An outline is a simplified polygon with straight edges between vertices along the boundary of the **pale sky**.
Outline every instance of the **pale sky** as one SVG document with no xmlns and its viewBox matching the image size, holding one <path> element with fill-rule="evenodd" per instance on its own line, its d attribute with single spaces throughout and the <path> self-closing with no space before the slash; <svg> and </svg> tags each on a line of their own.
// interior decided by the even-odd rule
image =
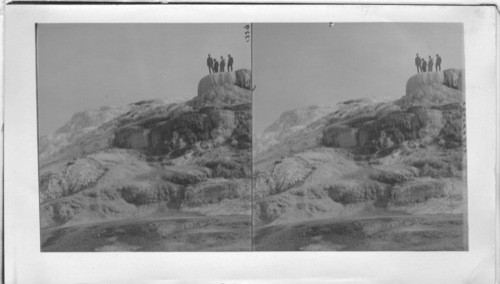
<svg viewBox="0 0 500 284">
<path fill-rule="evenodd" d="M 200 79 L 209 72 L 205 63 L 208 53 L 219 58 L 231 54 L 235 60 L 234 69 L 251 68 L 251 43 L 245 41 L 243 23 L 235 24 L 39 24 L 37 28 L 38 108 L 40 135 L 52 133 L 69 120 L 74 113 L 103 106 L 120 106 L 146 99 L 176 97 L 189 99 L 197 95 L 197 85 Z"/>
<path fill-rule="evenodd" d="M 322 105 L 332 105 L 349 99 L 379 97 L 391 97 L 398 98 L 405 95 L 405 86 L 408 78 L 417 73 L 414 61 L 417 52 L 427 60 L 430 54 L 434 60 L 437 52 L 442 58 L 442 70 L 449 68 L 464 68 L 464 56 L 463 29 L 461 24 L 376 23 L 339 23 L 330 28 L 328 23 L 289 23 L 283 24 L 253 24 L 253 70 L 254 82 L 257 86 L 253 96 L 254 124 L 254 132 L 259 133 L 276 120 L 284 111 L 302 106 L 317 104 Z"/>
<path fill-rule="evenodd" d="M 257 87 L 253 97 L 254 121 L 253 132 L 260 132 L 278 118 L 283 111 L 313 104 L 328 105 L 355 98 L 380 97 L 391 97 L 398 98 L 404 95 L 406 80 L 415 73 L 414 58 L 416 53 L 426 58 L 437 53 L 443 58 L 442 68 L 464 68 L 462 24 L 374 23 L 337 23 L 331 29 L 327 23 L 287 23 L 281 24 L 265 23 L 253 24 L 253 47 L 244 40 L 244 23 L 232 24 L 39 24 L 37 30 L 37 46 L 39 129 L 41 135 L 51 133 L 68 121 L 74 113 L 103 106 L 119 106 L 146 99 L 176 97 L 189 99 L 196 96 L 198 81 L 207 74 L 206 59 L 208 53 L 218 58 L 231 54 L 235 59 L 234 69 L 253 68 L 254 83 Z"/>
</svg>

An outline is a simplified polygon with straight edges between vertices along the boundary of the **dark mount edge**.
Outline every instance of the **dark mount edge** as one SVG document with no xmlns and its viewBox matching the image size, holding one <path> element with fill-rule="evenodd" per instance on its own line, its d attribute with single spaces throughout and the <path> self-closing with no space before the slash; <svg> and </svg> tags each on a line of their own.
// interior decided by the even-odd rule
<svg viewBox="0 0 500 284">
<path fill-rule="evenodd" d="M 82 0 L 78 1 L 64 0 L 59 1 L 55 0 L 49 0 L 45 1 L 41 0 L 30 0 L 26 1 L 20 0 L 15 0 L 7 3 L 4 5 L 142 5 L 153 5 L 151 4 L 160 5 L 241 5 L 351 5 L 349 6 L 358 5 L 385 6 L 494 6 L 499 12 L 500 10 L 495 3 L 462 4 L 460 3 L 434 3 L 430 4 L 426 3 L 414 3 L 410 2 L 406 3 L 403 2 L 399 3 L 387 3 L 381 2 L 377 3 L 355 2 L 333 2 L 329 3 L 321 2 L 304 2 L 300 3 L 294 2 L 277 2 L 273 3 L 262 1 L 243 2 L 233 1 L 223 1 L 219 0 L 215 1 L 183 1 L 175 0 L 171 1 L 167 0 L 149 1 L 133 1 L 109 0 L 105 1 L 97 0 L 96 1 L 90 0 L 86 1 Z"/>
</svg>

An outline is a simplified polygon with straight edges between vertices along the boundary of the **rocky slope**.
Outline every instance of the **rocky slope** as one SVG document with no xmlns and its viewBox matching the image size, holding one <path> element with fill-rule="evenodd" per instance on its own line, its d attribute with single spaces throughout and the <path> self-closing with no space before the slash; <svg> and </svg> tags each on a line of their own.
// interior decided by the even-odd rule
<svg viewBox="0 0 500 284">
<path fill-rule="evenodd" d="M 255 231 L 255 248 L 265 250 L 297 249 L 354 250 L 361 248 L 370 250 L 405 249 L 429 250 L 442 249 L 457 250 L 466 249 L 464 216 L 466 212 L 465 147 L 464 70 L 449 69 L 442 72 L 432 72 L 414 75 L 407 81 L 405 96 L 397 100 L 353 100 L 340 103 L 332 108 L 304 108 L 286 113 L 263 133 L 256 138 L 261 147 L 254 154 L 254 223 L 258 225 Z M 313 110 L 304 115 L 312 119 L 296 119 L 307 109 Z M 388 226 L 381 216 L 391 219 Z M 284 238 L 288 238 L 291 244 L 283 244 Z M 451 228 L 438 233 L 444 227 Z M 348 240 L 358 240 L 353 243 Z"/>
<path fill-rule="evenodd" d="M 105 107 L 75 114 L 71 120 L 52 135 L 41 138 L 39 143 L 41 225 L 49 235 L 58 236 L 55 229 L 78 225 L 82 228 L 92 223 L 160 215 L 179 214 L 195 215 L 202 219 L 212 215 L 220 226 L 225 215 L 237 219 L 246 226 L 239 226 L 237 234 L 247 233 L 237 238 L 238 242 L 224 234 L 228 241 L 219 240 L 199 249 L 216 249 L 236 243 L 232 249 L 250 249 L 251 153 L 251 71 L 243 69 L 235 72 L 217 73 L 202 78 L 198 86 L 198 95 L 191 100 L 183 102 L 179 100 L 154 100 L 137 102 L 124 107 Z M 51 250 L 60 250 L 59 244 L 52 239 L 46 245 Z M 173 246 L 180 250 L 195 248 Z M 172 250 L 167 243 L 162 249 Z M 222 225 L 222 231 L 229 230 Z"/>
<path fill-rule="evenodd" d="M 278 120 L 268 127 L 261 133 L 256 135 L 255 144 L 253 149 L 255 153 L 259 153 L 278 143 L 290 135 L 304 128 L 312 122 L 313 122 L 336 110 L 336 107 L 326 106 L 318 106 L 314 105 L 286 111 L 280 115 Z"/>
</svg>

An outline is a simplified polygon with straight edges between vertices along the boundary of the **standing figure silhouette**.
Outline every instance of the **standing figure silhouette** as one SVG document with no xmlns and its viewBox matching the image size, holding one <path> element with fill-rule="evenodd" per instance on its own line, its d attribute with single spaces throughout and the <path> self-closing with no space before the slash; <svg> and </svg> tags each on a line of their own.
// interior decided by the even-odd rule
<svg viewBox="0 0 500 284">
<path fill-rule="evenodd" d="M 417 52 L 415 60 L 415 64 L 417 68 L 417 73 L 420 73 L 421 71 L 421 63 L 422 65 L 421 59 L 418 54 Z"/>
<path fill-rule="evenodd" d="M 222 57 L 224 56 L 221 56 L 220 67 L 220 72 L 224 72 L 225 64 L 226 66 L 225 59 Z"/>
<path fill-rule="evenodd" d="M 215 58 L 214 59 L 213 67 L 214 73 L 217 73 L 218 72 L 219 64 Z"/>
<path fill-rule="evenodd" d="M 228 72 L 232 72 L 233 70 L 233 65 L 234 61 L 233 57 L 229 54 L 228 55 L 228 66 L 227 68 Z"/>
<path fill-rule="evenodd" d="M 213 60 L 210 55 L 211 54 L 208 54 L 207 63 L 207 65 L 209 70 L 209 74 L 213 73 Z"/>
<path fill-rule="evenodd" d="M 436 56 L 436 65 L 435 67 L 436 71 L 441 71 L 441 64 L 442 60 L 440 56 L 437 53 Z"/>
</svg>

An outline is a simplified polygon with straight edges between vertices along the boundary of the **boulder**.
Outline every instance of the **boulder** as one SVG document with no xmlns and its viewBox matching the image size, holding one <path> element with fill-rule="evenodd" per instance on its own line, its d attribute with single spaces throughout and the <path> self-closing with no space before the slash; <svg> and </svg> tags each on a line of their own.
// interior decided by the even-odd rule
<svg viewBox="0 0 500 284">
<path fill-rule="evenodd" d="M 196 112 L 186 112 L 169 121 L 163 122 L 156 125 L 150 132 L 150 147 L 161 147 L 169 144 L 173 149 L 178 148 L 180 149 L 186 146 L 192 145 L 198 141 L 207 140 L 211 138 L 211 132 L 214 127 L 212 121 L 208 115 Z"/>
<path fill-rule="evenodd" d="M 248 90 L 252 90 L 253 89 L 252 82 L 252 75 L 251 70 L 247 69 L 240 69 L 235 72 L 236 74 L 236 85 L 240 87 Z"/>
<path fill-rule="evenodd" d="M 272 170 L 267 173 L 258 174 L 254 177 L 256 190 L 259 196 L 264 196 L 273 195 L 287 190 L 302 184 L 307 177 L 311 174 L 313 170 L 311 165 L 303 159 L 298 157 L 292 157 L 290 158 L 286 158 L 273 165 Z"/>
<path fill-rule="evenodd" d="M 121 198 L 130 204 L 137 206 L 152 204 L 163 202 L 175 207 L 175 204 L 180 204 L 181 191 L 178 185 L 166 182 L 150 182 L 142 181 L 144 182 L 134 181 L 135 182 L 130 182 L 118 188 Z"/>
<path fill-rule="evenodd" d="M 107 169 L 97 161 L 93 159 L 78 159 L 72 164 L 67 167 L 65 171 L 65 178 L 67 181 L 68 189 L 68 193 L 71 194 L 82 190 L 90 187 L 96 184 L 99 179 L 104 175 Z"/>
<path fill-rule="evenodd" d="M 457 90 L 447 87 L 443 85 L 433 84 L 435 85 L 427 85 L 412 92 L 408 94 L 395 102 L 398 105 L 402 108 L 406 108 L 414 106 L 424 106 L 429 107 L 448 104 L 453 103 L 462 102 L 464 99 L 464 94 Z"/>
<path fill-rule="evenodd" d="M 458 69 L 447 69 L 447 70 L 436 72 L 426 72 L 414 75 L 407 81 L 406 88 L 406 95 L 396 102 L 396 104 L 403 108 L 414 106 L 432 106 L 460 102 L 464 100 L 464 79 L 465 74 L 464 70 Z"/>
<path fill-rule="evenodd" d="M 437 72 L 425 72 L 417 74 L 409 78 L 406 84 L 406 95 L 409 95 L 418 90 L 426 86 L 437 85 L 443 85 L 444 81 L 444 73 L 441 71 Z"/>
<path fill-rule="evenodd" d="M 47 227 L 58 226 L 63 224 L 69 221 L 76 216 L 86 209 L 87 206 L 75 201 L 62 200 L 58 202 L 48 202 L 40 205 L 41 217 L 41 228 Z"/>
<path fill-rule="evenodd" d="M 439 198 L 447 196 L 450 189 L 449 185 L 445 181 L 439 180 L 433 180 L 419 181 L 421 180 L 409 182 L 401 185 L 396 185 L 390 189 L 390 202 L 395 205 L 406 205 L 424 202 L 432 198 Z"/>
<path fill-rule="evenodd" d="M 413 76 L 407 81 L 406 88 L 406 95 L 413 93 L 413 92 L 426 86 L 435 85 L 443 85 L 447 87 L 455 89 L 455 90 L 464 91 L 465 81 L 465 73 L 463 69 L 447 69 L 443 71 L 431 72 L 425 72 L 417 74 Z"/>
<path fill-rule="evenodd" d="M 219 145 L 226 141 L 231 135 L 233 131 L 236 126 L 235 115 L 233 111 L 215 108 L 210 108 L 207 110 L 201 111 L 208 115 L 212 121 L 214 127 L 211 133 L 211 138 L 218 142 Z"/>
<path fill-rule="evenodd" d="M 236 141 L 238 149 L 252 149 L 252 109 L 251 102 L 247 104 L 243 104 L 236 106 L 231 107 L 227 108 L 234 112 L 235 120 L 236 124 L 230 138 Z"/>
<path fill-rule="evenodd" d="M 361 181 L 353 180 L 344 180 L 346 181 L 341 181 L 328 185 L 321 186 L 323 189 L 332 200 L 336 202 L 340 203 L 344 205 L 357 203 L 367 201 L 382 200 L 386 195 L 386 185 L 376 181 L 368 180 Z"/>
<path fill-rule="evenodd" d="M 94 159 L 77 159 L 55 169 L 45 171 L 40 174 L 40 197 L 42 201 L 45 201 L 62 197 L 74 194 L 85 189 L 90 188 L 95 185 L 102 176 L 106 173 L 107 169 Z"/>
<path fill-rule="evenodd" d="M 149 146 L 148 139 L 149 130 L 140 127 L 135 125 L 129 125 L 120 128 L 116 130 L 114 136 L 113 141 L 113 145 L 120 148 L 139 149 Z"/>
<path fill-rule="evenodd" d="M 448 69 L 443 71 L 443 84 L 448 87 L 458 90 L 463 92 L 465 89 L 465 74 L 464 70 L 458 69 Z"/>
<path fill-rule="evenodd" d="M 244 188 L 239 182 L 222 179 L 213 179 L 208 181 L 200 183 L 187 187 L 185 191 L 184 204 L 188 206 L 198 206 L 213 203 L 217 203 L 225 199 L 234 199 L 243 196 L 244 192 Z"/>
<path fill-rule="evenodd" d="M 166 181 L 181 185 L 186 185 L 199 183 L 207 180 L 208 176 L 206 171 L 201 170 L 192 168 L 169 168 L 164 170 L 161 174 L 161 178 Z"/>
<path fill-rule="evenodd" d="M 221 107 L 242 104 L 251 103 L 251 96 L 252 92 L 248 90 L 239 87 L 235 85 L 225 84 L 227 85 L 216 85 L 211 88 L 202 91 L 198 96 L 186 103 L 196 109 L 208 106 L 214 106 Z"/>
<path fill-rule="evenodd" d="M 274 192 L 281 192 L 286 190 L 299 184 L 305 180 L 309 176 L 312 171 L 312 167 L 308 163 L 308 162 L 301 158 L 295 157 L 291 158 L 287 158 L 283 159 L 281 163 L 275 165 L 273 170 L 274 182 Z"/>
<path fill-rule="evenodd" d="M 397 145 L 406 140 L 416 139 L 418 136 L 418 132 L 420 128 L 420 123 L 417 116 L 413 113 L 401 112 L 396 112 L 380 118 L 374 121 L 370 121 L 366 123 L 359 129 L 358 138 L 359 147 L 375 146 L 382 147 L 383 144 L 386 144 L 389 139 L 393 144 Z"/>
<path fill-rule="evenodd" d="M 443 117 L 444 124 L 439 134 L 439 138 L 444 140 L 446 148 L 455 148 L 463 145 L 466 135 L 465 130 L 465 109 L 463 108 L 461 103 L 456 103 L 454 104 L 450 104 L 439 108 L 442 113 Z"/>
<path fill-rule="evenodd" d="M 201 79 L 198 85 L 198 96 L 202 95 L 205 92 L 218 86 L 227 85 L 234 85 L 247 90 L 252 90 L 252 75 L 251 70 L 247 69 L 240 69 L 234 72 L 224 72 L 214 73 L 206 76 Z"/>
<path fill-rule="evenodd" d="M 418 132 L 419 138 L 427 142 L 433 141 L 440 133 L 445 123 L 441 111 L 433 109 L 419 108 L 415 108 L 408 111 L 413 113 L 417 116 L 421 126 L 420 130 Z"/>
<path fill-rule="evenodd" d="M 346 148 L 353 147 L 357 145 L 357 138 L 356 140 L 357 133 L 357 129 L 349 127 L 345 125 L 341 125 L 339 126 L 331 126 L 324 129 L 323 131 L 321 140 L 323 145 L 333 147 L 337 147 Z"/>
<path fill-rule="evenodd" d="M 286 213 L 295 209 L 296 207 L 295 200 L 293 200 L 291 195 L 285 194 L 287 195 L 278 195 L 257 201 L 254 211 L 254 214 L 257 220 L 267 224 L 275 220 Z"/>
<path fill-rule="evenodd" d="M 40 174 L 40 182 L 39 186 L 40 194 L 40 200 L 43 202 L 51 199 L 55 199 L 63 196 L 67 194 L 67 183 L 62 173 L 52 171 L 48 171 Z"/>
<path fill-rule="evenodd" d="M 404 183 L 413 180 L 415 176 L 415 173 L 408 169 L 403 168 L 399 168 L 397 169 L 393 169 L 375 170 L 370 174 L 370 178 L 377 181 L 387 184 L 393 184 Z"/>
<path fill-rule="evenodd" d="M 207 75 L 200 80 L 198 84 L 198 96 L 200 96 L 218 86 L 229 85 L 236 85 L 236 73 L 234 72 L 223 72 L 221 73 L 215 73 L 208 75 Z"/>
<path fill-rule="evenodd" d="M 242 69 L 235 72 L 226 72 L 210 74 L 201 79 L 198 85 L 198 96 L 186 103 L 196 109 L 208 106 L 227 106 L 245 103 L 251 103 L 251 87 L 252 82 L 251 77 L 251 71 L 246 69 Z"/>
<path fill-rule="evenodd" d="M 232 178 L 247 178 L 251 177 L 252 172 L 250 155 L 245 155 L 237 156 L 233 154 L 228 154 L 215 157 L 213 156 L 206 160 L 200 161 L 202 166 L 206 167 L 211 170 L 212 177 L 220 177 L 229 179 Z"/>
</svg>

